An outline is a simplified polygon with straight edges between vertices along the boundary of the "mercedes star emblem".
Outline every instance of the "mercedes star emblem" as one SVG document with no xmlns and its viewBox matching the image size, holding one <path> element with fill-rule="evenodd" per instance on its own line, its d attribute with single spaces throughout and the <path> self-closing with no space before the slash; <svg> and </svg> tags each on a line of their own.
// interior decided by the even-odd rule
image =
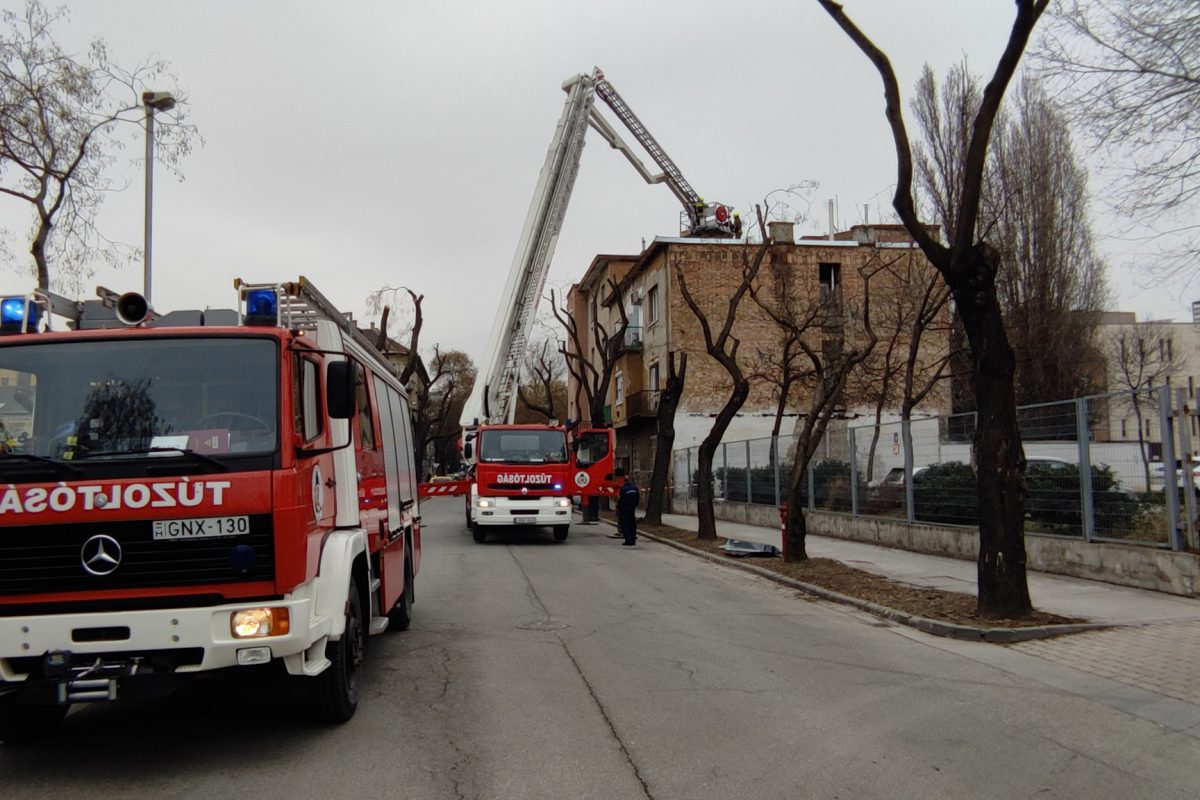
<svg viewBox="0 0 1200 800">
<path fill-rule="evenodd" d="M 92 575 L 103 576 L 114 572 L 121 563 L 122 551 L 120 544 L 112 537 L 107 535 L 95 535 L 88 539 L 81 548 L 80 555 L 83 568 Z"/>
</svg>

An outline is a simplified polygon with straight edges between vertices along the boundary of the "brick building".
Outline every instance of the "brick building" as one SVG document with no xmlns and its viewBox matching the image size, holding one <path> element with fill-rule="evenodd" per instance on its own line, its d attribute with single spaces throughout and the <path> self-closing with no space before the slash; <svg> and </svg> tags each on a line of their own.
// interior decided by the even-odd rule
<svg viewBox="0 0 1200 800">
<path fill-rule="evenodd" d="M 668 374 L 668 354 L 673 351 L 688 352 L 688 373 L 676 417 L 676 448 L 695 446 L 708 434 L 714 417 L 729 397 L 730 379 L 721 365 L 706 352 L 701 325 L 682 297 L 676 268 L 715 332 L 724 324 L 729 302 L 758 246 L 741 240 L 673 238 L 657 238 L 639 255 L 600 255 L 594 259 L 582 279 L 569 290 L 566 303 L 580 333 L 580 343 L 590 362 L 599 368 L 601 348 L 607 346 L 615 356 L 615 368 L 605 404 L 605 417 L 617 430 L 617 464 L 645 480 L 652 465 L 658 394 Z M 819 349 L 837 336 L 861 336 L 863 281 L 860 270 L 905 258 L 926 270 L 934 269 L 900 226 L 859 226 L 830 238 L 795 240 L 791 224 L 774 223 L 771 231 L 775 243 L 760 270 L 757 284 L 765 293 L 785 281 L 805 303 L 836 305 L 840 312 L 805 336 Z M 747 294 L 740 302 L 732 332 L 740 341 L 738 360 L 743 372 L 754 372 L 753 362 L 781 349 L 782 331 Z M 726 442 L 770 436 L 776 408 L 774 385 L 768 380 L 751 380 L 751 394 L 724 436 Z M 892 271 L 882 270 L 871 279 L 872 319 L 886 303 L 905 291 Z M 587 419 L 586 398 L 573 376 L 568 385 L 569 418 Z M 846 419 L 868 412 L 862 393 L 849 389 L 838 410 Z M 924 404 L 931 413 L 948 412 L 948 392 L 941 392 Z M 796 407 L 789 407 L 780 434 L 791 435 L 798 418 Z M 629 323 L 623 338 L 611 336 L 620 327 L 619 301 L 624 304 Z M 598 319 L 610 342 L 596 342 L 592 321 Z M 945 348 L 944 338 L 921 348 L 931 351 Z M 830 331 L 830 319 L 838 321 L 839 330 Z"/>
</svg>

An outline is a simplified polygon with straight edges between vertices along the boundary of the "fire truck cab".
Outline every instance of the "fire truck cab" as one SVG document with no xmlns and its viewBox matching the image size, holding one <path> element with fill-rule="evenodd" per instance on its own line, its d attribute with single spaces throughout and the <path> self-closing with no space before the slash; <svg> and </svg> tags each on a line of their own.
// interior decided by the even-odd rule
<svg viewBox="0 0 1200 800">
<path fill-rule="evenodd" d="M 178 312 L 155 318 L 136 294 L 77 304 L 41 295 L 0 300 L 0 417 L 0 740 L 13 741 L 48 733 L 62 720 L 71 704 L 159 694 L 190 673 L 272 666 L 308 681 L 314 714 L 335 723 L 351 718 L 360 699 L 360 673 L 368 636 L 409 624 L 422 546 L 408 402 L 390 364 L 302 277 L 297 283 L 251 285 L 239 283 L 239 311 Z M 44 330 L 50 307 L 73 311 L 73 330 Z"/>
</svg>

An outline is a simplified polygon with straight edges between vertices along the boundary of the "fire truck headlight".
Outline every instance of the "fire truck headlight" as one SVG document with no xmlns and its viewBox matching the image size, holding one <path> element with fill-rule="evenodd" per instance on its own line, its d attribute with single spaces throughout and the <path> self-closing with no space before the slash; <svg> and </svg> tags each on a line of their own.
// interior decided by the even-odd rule
<svg viewBox="0 0 1200 800">
<path fill-rule="evenodd" d="M 286 635 L 290 629 L 290 617 L 288 607 L 280 608 L 255 608 L 236 611 L 231 614 L 231 631 L 234 638 L 241 639 Z"/>
<path fill-rule="evenodd" d="M 565 497 L 556 499 L 555 506 L 561 508 L 569 508 L 571 505 L 571 500 Z"/>
<path fill-rule="evenodd" d="M 476 502 L 478 508 L 492 508 L 496 505 L 493 500 L 485 498 L 479 498 Z"/>
</svg>

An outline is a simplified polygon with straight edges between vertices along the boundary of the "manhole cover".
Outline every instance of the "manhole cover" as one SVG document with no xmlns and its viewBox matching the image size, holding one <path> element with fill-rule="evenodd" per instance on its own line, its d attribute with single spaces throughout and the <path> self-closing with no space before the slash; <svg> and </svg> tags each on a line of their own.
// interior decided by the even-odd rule
<svg viewBox="0 0 1200 800">
<path fill-rule="evenodd" d="M 566 623 L 553 621 L 539 620 L 538 621 L 522 622 L 517 625 L 517 629 L 537 631 L 549 631 L 562 630 L 569 627 Z"/>
</svg>

